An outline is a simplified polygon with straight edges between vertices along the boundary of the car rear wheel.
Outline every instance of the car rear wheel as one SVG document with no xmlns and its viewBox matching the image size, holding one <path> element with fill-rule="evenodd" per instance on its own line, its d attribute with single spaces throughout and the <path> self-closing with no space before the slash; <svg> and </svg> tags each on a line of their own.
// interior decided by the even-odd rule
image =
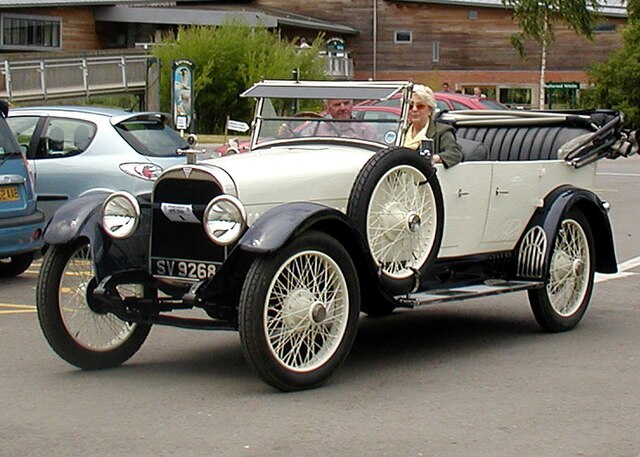
<svg viewBox="0 0 640 457">
<path fill-rule="evenodd" d="M 279 251 L 269 256 L 255 259 L 246 277 L 240 297 L 239 324 L 240 336 L 244 353 L 249 362 L 265 382 L 283 391 L 292 391 L 315 387 L 323 383 L 346 358 L 355 338 L 360 300 L 358 281 L 354 265 L 344 247 L 334 238 L 319 232 L 308 232 L 299 237 Z"/>
<path fill-rule="evenodd" d="M 407 293 L 415 289 L 435 259 L 442 240 L 444 216 L 442 192 L 433 167 L 430 162 L 415 151 L 404 148 L 382 150 L 374 155 L 360 172 L 351 191 L 347 213 L 365 239 L 372 259 L 379 271 L 383 288 L 393 294 Z"/>
<path fill-rule="evenodd" d="M 96 284 L 93 272 L 90 244 L 85 240 L 80 240 L 71 244 L 51 246 L 45 256 L 38 281 L 36 299 L 39 322 L 45 337 L 54 351 L 67 362 L 82 369 L 98 369 L 114 367 L 123 363 L 136 353 L 148 336 L 151 326 L 124 322 L 112 314 L 92 309 L 89 302 Z"/>
<path fill-rule="evenodd" d="M 593 237 L 590 227 L 583 214 L 577 211 L 572 211 L 567 214 L 560 224 L 552 255 L 549 272 L 543 288 L 528 291 L 529 301 L 536 320 L 543 329 L 550 332 L 559 332 L 571 329 L 579 323 L 587 309 L 592 292 L 594 280 L 594 246 Z"/>
<path fill-rule="evenodd" d="M 33 260 L 33 253 L 25 253 L 27 254 L 15 255 L 8 258 L 0 259 L 0 277 L 14 277 L 21 274 L 28 269 L 31 264 Z"/>
</svg>

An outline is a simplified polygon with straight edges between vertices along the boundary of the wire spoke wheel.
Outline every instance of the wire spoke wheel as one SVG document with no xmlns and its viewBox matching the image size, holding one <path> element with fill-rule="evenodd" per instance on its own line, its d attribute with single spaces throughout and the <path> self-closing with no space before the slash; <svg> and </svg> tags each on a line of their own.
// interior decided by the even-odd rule
<svg viewBox="0 0 640 457">
<path fill-rule="evenodd" d="M 577 222 L 572 220 L 564 220 L 561 226 L 552 259 L 548 284 L 546 288 L 552 306 L 559 315 L 566 317 L 575 313 L 582 301 L 587 290 L 590 264 L 588 245 L 585 232 Z"/>
<path fill-rule="evenodd" d="M 336 351 L 346 329 L 348 304 L 347 285 L 344 276 L 335 262 L 323 253 L 315 251 L 306 251 L 298 254 L 289 260 L 276 274 L 268 290 L 264 311 L 264 323 L 270 349 L 278 361 L 288 369 L 303 372 L 313 370 L 324 364 Z"/>
<path fill-rule="evenodd" d="M 114 315 L 96 308 L 91 302 L 93 290 L 96 284 L 93 267 L 91 248 L 87 241 L 80 240 L 70 244 L 51 246 L 45 256 L 38 280 L 37 293 L 37 306 L 39 322 L 45 336 L 50 345 L 58 355 L 71 364 L 84 369 L 96 369 L 114 367 L 129 359 L 140 347 L 147 338 L 151 325 L 125 322 Z M 123 295 L 132 295 L 141 296 L 140 290 L 133 286 L 124 286 L 117 290 Z"/>
<path fill-rule="evenodd" d="M 551 258 L 548 275 L 543 289 L 529 290 L 529 298 L 534 315 L 539 323 L 545 330 L 554 332 L 567 330 L 577 325 L 586 311 L 592 293 L 594 277 L 593 238 L 589 225 L 582 213 L 573 210 L 562 221 L 558 229 Z"/>
<path fill-rule="evenodd" d="M 360 172 L 351 191 L 347 214 L 363 237 L 373 262 L 380 274 L 380 283 L 384 291 L 393 295 L 408 293 L 415 289 L 437 257 L 443 235 L 444 221 L 444 207 L 442 193 L 435 171 L 430 162 L 415 151 L 404 148 L 393 148 L 379 151 L 368 161 Z"/>
<path fill-rule="evenodd" d="M 437 225 L 435 196 L 431 187 L 425 184 L 428 180 L 419 170 L 408 166 L 398 166 L 385 173 L 374 189 L 370 201 L 367 222 L 367 240 L 376 263 L 387 276 L 398 279 L 410 277 L 427 259 L 434 243 Z"/>
<path fill-rule="evenodd" d="M 239 330 L 245 356 L 261 377 L 270 384 L 282 390 L 297 390 L 316 386 L 324 382 L 345 359 L 354 339 L 359 311 L 359 295 L 358 282 L 354 266 L 344 247 L 336 240 L 322 232 L 307 232 L 274 255 L 255 259 L 245 280 L 240 300 Z"/>
<path fill-rule="evenodd" d="M 59 311 L 67 331 L 79 345 L 87 349 L 97 351 L 106 351 L 114 349 L 121 345 L 128 339 L 135 329 L 136 325 L 124 322 L 112 314 L 100 314 L 93 311 L 89 306 L 86 295 L 94 288 L 94 277 L 90 246 L 86 244 L 81 246 L 72 254 L 64 268 L 60 281 L 59 294 Z"/>
</svg>

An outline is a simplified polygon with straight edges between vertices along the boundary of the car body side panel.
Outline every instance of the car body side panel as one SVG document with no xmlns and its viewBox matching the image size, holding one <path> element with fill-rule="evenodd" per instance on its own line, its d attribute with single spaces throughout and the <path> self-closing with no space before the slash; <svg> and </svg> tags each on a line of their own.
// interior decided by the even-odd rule
<svg viewBox="0 0 640 457">
<path fill-rule="evenodd" d="M 494 162 L 489 204 L 486 224 L 484 230 L 480 247 L 483 252 L 502 251 L 513 249 L 524 229 L 536 210 L 544 205 L 544 200 L 547 195 L 560 185 L 569 183 L 575 187 L 590 189 L 594 188 L 595 178 L 595 165 L 577 169 L 568 166 L 564 161 L 556 160 L 549 161 L 516 161 Z"/>
<path fill-rule="evenodd" d="M 446 169 L 441 165 L 436 166 L 438 179 L 442 190 L 444 204 L 445 222 L 443 240 L 439 251 L 438 258 L 456 257 L 474 252 L 480 244 L 486 220 L 493 166 L 493 162 L 464 162 L 453 167 Z"/>
</svg>

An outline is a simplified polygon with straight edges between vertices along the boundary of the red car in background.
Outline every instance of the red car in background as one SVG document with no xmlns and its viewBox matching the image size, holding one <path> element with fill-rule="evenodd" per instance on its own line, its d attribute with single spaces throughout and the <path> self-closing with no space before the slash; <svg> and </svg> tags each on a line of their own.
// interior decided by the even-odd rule
<svg viewBox="0 0 640 457">
<path fill-rule="evenodd" d="M 451 92 L 434 92 L 437 105 L 436 111 L 439 112 L 457 110 L 507 110 L 509 108 L 493 99 Z M 370 106 L 383 107 L 400 108 L 400 97 L 394 97 L 390 99 L 381 101 L 375 100 L 365 101 L 357 104 L 354 109 L 360 106 Z"/>
</svg>

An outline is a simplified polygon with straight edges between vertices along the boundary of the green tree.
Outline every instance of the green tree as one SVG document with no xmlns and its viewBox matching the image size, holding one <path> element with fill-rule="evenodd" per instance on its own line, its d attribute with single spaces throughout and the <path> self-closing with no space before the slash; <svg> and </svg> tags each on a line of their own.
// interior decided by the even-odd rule
<svg viewBox="0 0 640 457">
<path fill-rule="evenodd" d="M 581 103 L 584 107 L 593 108 L 610 108 L 617 109 L 625 113 L 627 124 L 635 128 L 640 128 L 640 73 L 640 18 L 638 14 L 640 9 L 629 10 L 629 17 L 627 25 L 622 35 L 622 47 L 610 54 L 607 61 L 592 64 L 588 72 L 592 88 L 581 93 Z"/>
<path fill-rule="evenodd" d="M 591 39 L 595 20 L 595 14 L 598 10 L 598 0 L 502 0 L 502 4 L 513 7 L 513 14 L 519 26 L 520 32 L 513 34 L 511 38 L 512 45 L 519 53 L 521 57 L 526 58 L 524 42 L 529 39 L 535 41 L 540 48 L 541 55 L 540 74 L 540 109 L 544 108 L 545 102 L 545 80 L 548 49 L 555 39 L 554 31 L 557 24 L 563 24 L 579 34 Z"/>
<path fill-rule="evenodd" d="M 291 79 L 293 68 L 298 68 L 303 79 L 326 80 L 324 60 L 318 52 L 325 47 L 323 36 L 318 36 L 310 48 L 302 50 L 297 48 L 294 43 L 282 39 L 275 33 L 261 26 L 251 27 L 242 19 L 234 18 L 217 27 L 195 27 L 180 28 L 177 33 L 166 36 L 153 50 L 161 63 L 160 81 L 162 110 L 171 111 L 171 74 L 173 61 L 185 59 L 194 62 L 194 106 L 197 131 L 217 134 L 223 130 L 228 115 L 233 119 L 247 121 L 252 118 L 253 100 L 239 98 L 239 94 L 261 79 Z"/>
</svg>

